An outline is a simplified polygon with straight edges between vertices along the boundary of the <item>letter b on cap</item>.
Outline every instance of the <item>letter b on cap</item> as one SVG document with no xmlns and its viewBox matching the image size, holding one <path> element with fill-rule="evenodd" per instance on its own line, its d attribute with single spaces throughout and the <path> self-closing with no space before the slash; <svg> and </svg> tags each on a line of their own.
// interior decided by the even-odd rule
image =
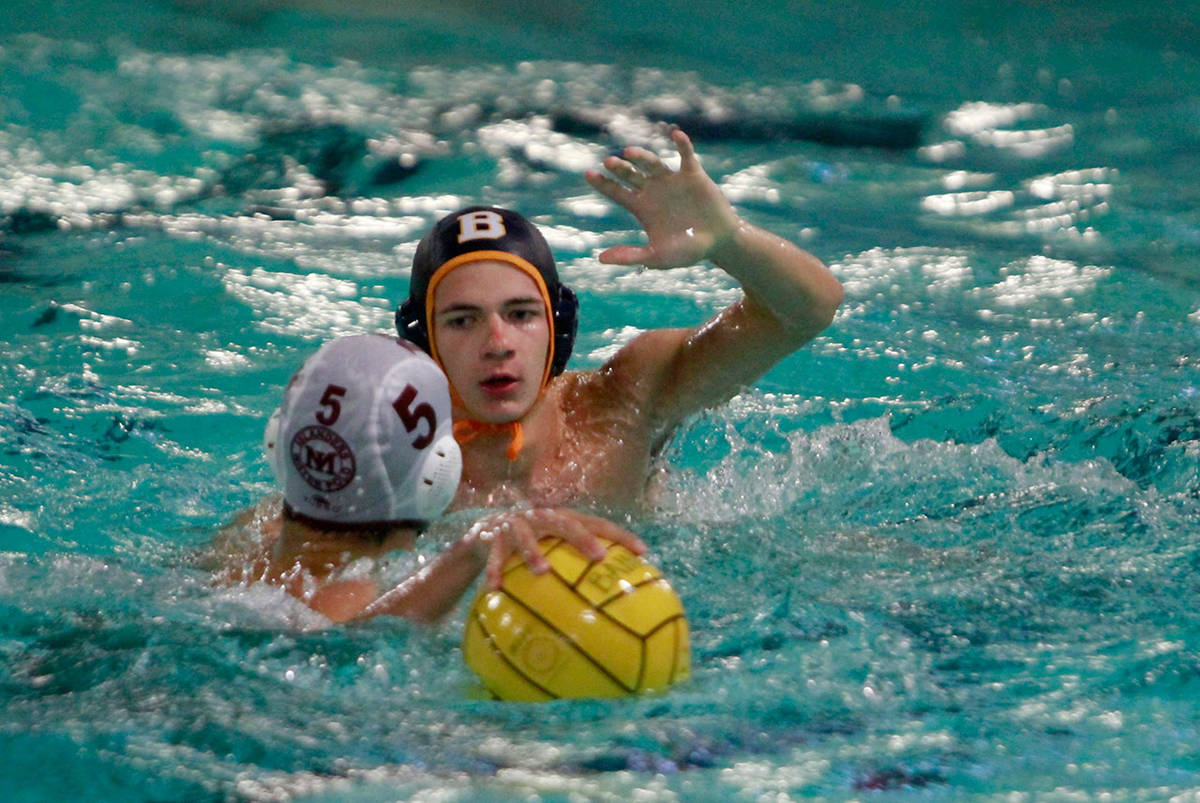
<svg viewBox="0 0 1200 803">
<path fill-rule="evenodd" d="M 460 216 L 458 242 L 461 243 L 477 239 L 498 239 L 506 235 L 506 230 L 503 219 L 498 213 L 486 210 L 479 210 Z"/>
</svg>

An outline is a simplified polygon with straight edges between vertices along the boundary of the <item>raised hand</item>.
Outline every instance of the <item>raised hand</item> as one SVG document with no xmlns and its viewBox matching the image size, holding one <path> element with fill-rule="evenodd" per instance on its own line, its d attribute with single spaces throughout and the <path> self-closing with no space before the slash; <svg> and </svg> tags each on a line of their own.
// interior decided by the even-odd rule
<svg viewBox="0 0 1200 803">
<path fill-rule="evenodd" d="M 594 189 L 633 214 L 645 231 L 649 241 L 645 246 L 621 245 L 608 248 L 599 255 L 599 261 L 614 264 L 639 264 L 658 269 L 693 265 L 706 258 L 719 243 L 733 235 L 741 221 L 732 206 L 701 166 L 690 140 L 681 129 L 672 129 L 671 137 L 681 157 L 680 170 L 672 170 L 655 154 L 644 148 L 632 145 L 623 151 L 624 158 L 610 155 L 602 164 L 612 176 L 594 170 L 588 171 L 584 177 Z"/>
</svg>

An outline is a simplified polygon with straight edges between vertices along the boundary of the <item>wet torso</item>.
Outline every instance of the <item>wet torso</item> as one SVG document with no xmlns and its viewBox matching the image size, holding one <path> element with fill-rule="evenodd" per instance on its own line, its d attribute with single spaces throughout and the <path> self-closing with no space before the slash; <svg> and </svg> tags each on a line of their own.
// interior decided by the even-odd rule
<svg viewBox="0 0 1200 803">
<path fill-rule="evenodd" d="M 505 433 L 483 436 L 463 446 L 463 475 L 454 508 L 505 506 L 523 502 L 547 506 L 575 506 L 627 509 L 643 505 L 655 442 L 651 425 L 641 413 L 636 388 L 624 387 L 611 376 L 601 371 L 565 374 L 553 381 L 535 409 L 525 419 L 526 446 L 515 462 L 504 455 L 510 437 Z"/>
</svg>

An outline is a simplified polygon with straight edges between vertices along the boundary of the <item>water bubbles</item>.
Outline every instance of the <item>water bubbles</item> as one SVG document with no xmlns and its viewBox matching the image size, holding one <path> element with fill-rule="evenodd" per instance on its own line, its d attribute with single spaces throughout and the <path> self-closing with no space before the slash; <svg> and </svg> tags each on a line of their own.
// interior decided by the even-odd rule
<svg viewBox="0 0 1200 803">
<path fill-rule="evenodd" d="M 1038 302 L 1050 297 L 1062 303 L 1069 303 L 1077 296 L 1086 294 L 1111 273 L 1111 269 L 1099 266 L 1079 266 L 1066 260 L 1056 260 L 1041 256 L 1033 256 L 1023 265 L 1014 265 L 1004 270 L 1005 278 L 990 288 L 981 288 L 979 292 L 994 296 L 995 303 L 1007 307 L 1017 307 L 1027 310 L 1038 307 Z"/>
</svg>

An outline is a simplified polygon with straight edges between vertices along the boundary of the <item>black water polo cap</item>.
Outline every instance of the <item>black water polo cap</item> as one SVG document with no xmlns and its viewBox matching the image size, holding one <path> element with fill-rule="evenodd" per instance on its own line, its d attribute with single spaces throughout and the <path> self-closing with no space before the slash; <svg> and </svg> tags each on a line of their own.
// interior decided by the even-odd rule
<svg viewBox="0 0 1200 803">
<path fill-rule="evenodd" d="M 574 292 L 560 282 L 552 253 L 546 241 L 536 226 L 517 212 L 492 206 L 473 206 L 452 213 L 439 220 L 418 245 L 411 272 L 409 296 L 396 311 L 397 332 L 437 358 L 436 345 L 430 341 L 429 317 L 436 288 L 441 279 L 458 266 L 485 259 L 492 259 L 508 263 L 528 274 L 538 286 L 547 308 L 547 317 L 551 325 L 551 342 L 543 384 L 566 369 L 576 335 L 578 302 Z"/>
</svg>

